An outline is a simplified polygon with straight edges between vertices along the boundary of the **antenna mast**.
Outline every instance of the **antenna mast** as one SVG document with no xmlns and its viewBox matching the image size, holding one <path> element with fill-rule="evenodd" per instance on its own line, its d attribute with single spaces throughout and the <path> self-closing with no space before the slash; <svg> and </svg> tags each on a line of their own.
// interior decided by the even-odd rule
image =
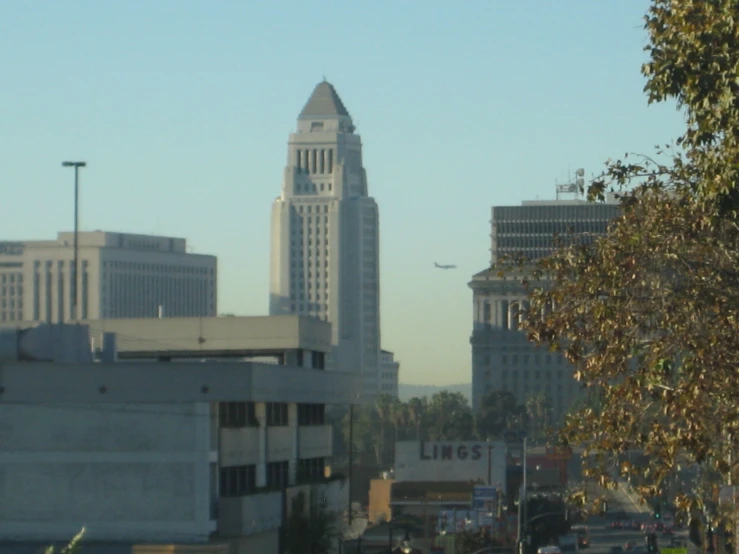
<svg viewBox="0 0 739 554">
<path fill-rule="evenodd" d="M 565 194 L 570 194 L 574 195 L 573 199 L 581 198 L 584 187 L 584 168 L 580 168 L 575 171 L 575 175 L 574 180 L 568 170 L 568 178 L 566 184 L 556 184 L 556 200 L 561 200 L 560 195 Z"/>
</svg>

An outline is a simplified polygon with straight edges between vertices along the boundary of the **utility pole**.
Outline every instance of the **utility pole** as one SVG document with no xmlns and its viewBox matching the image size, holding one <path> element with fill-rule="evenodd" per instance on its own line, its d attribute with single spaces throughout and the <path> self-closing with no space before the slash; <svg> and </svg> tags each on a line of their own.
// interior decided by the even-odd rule
<svg viewBox="0 0 739 554">
<path fill-rule="evenodd" d="M 352 496 L 353 489 L 352 488 L 353 466 L 353 437 L 354 415 L 354 405 L 350 403 L 349 412 L 349 458 L 348 481 L 348 500 L 349 504 L 348 513 L 348 525 L 351 527 L 353 521 L 352 506 L 353 499 Z"/>
<path fill-rule="evenodd" d="M 488 461 L 487 470 L 487 484 L 489 487 L 492 483 L 492 451 L 493 447 L 488 438 L 488 446 L 487 448 L 488 452 L 488 456 L 487 463 Z"/>
<path fill-rule="evenodd" d="M 79 248 L 78 242 L 79 226 L 79 169 L 86 166 L 86 162 L 80 161 L 63 161 L 62 167 L 74 167 L 74 228 L 73 265 L 71 279 L 72 286 L 71 293 L 71 320 L 78 320 L 79 316 L 78 307 L 78 280 Z"/>
<path fill-rule="evenodd" d="M 524 554 L 525 550 L 525 544 L 526 540 L 524 536 L 524 531 L 523 526 L 526 522 L 527 488 L 527 440 L 524 436 L 522 443 L 522 469 L 523 473 L 521 490 L 519 494 L 518 525 L 518 537 L 517 541 L 519 546 L 519 554 Z"/>
</svg>

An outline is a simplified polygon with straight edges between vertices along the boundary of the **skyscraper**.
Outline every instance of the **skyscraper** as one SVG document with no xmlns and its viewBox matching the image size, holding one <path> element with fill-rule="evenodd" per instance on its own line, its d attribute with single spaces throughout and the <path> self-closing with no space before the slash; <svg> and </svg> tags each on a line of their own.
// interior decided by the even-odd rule
<svg viewBox="0 0 739 554">
<path fill-rule="evenodd" d="M 512 392 L 519 403 L 525 403 L 530 396 L 544 393 L 550 401 L 553 420 L 558 422 L 580 396 L 583 388 L 573 379 L 573 367 L 559 354 L 535 347 L 519 329 L 521 313 L 528 306 L 527 293 L 519 275 L 499 276 L 495 264 L 505 256 L 521 254 L 533 260 L 551 255 L 560 246 L 555 239 L 556 235 L 566 242 L 576 237 L 579 242 L 589 242 L 606 233 L 609 223 L 620 213 L 617 198 L 609 196 L 607 202 L 600 204 L 590 203 L 580 198 L 544 201 L 525 201 L 519 206 L 496 206 L 492 208 L 491 231 L 491 267 L 474 275 L 469 285 L 473 292 L 473 332 L 470 340 L 472 348 L 472 406 L 477 409 L 486 394 L 494 390 L 504 390 Z"/>
<path fill-rule="evenodd" d="M 361 372 L 365 375 L 365 396 L 375 395 L 379 385 L 380 330 L 379 311 L 379 232 L 377 203 L 368 194 L 367 179 L 362 160 L 362 144 L 348 111 L 332 85 L 325 80 L 317 85 L 298 118 L 296 132 L 289 136 L 287 161 L 280 196 L 274 201 L 272 211 L 270 280 L 270 313 L 274 315 L 296 313 L 331 321 L 333 329 L 333 350 L 327 366 Z"/>
</svg>

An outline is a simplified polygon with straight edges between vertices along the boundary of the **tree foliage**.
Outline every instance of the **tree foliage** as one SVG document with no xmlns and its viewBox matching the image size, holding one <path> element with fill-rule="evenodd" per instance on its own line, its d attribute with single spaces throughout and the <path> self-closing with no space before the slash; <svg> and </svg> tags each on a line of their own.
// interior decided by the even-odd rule
<svg viewBox="0 0 739 554">
<path fill-rule="evenodd" d="M 70 542 L 60 550 L 60 554 L 79 554 L 81 546 L 81 542 L 85 532 L 85 528 L 83 527 L 78 534 L 74 536 Z M 56 549 L 53 545 L 48 547 L 44 550 L 44 554 L 56 554 Z"/>
<path fill-rule="evenodd" d="M 473 412 L 466 397 L 461 393 L 441 391 L 430 397 L 414 398 L 404 402 L 388 395 L 378 395 L 373 404 L 354 407 L 354 427 L 353 431 L 354 459 L 357 465 L 392 467 L 394 458 L 394 445 L 398 440 L 457 441 L 496 439 L 501 438 L 504 431 L 511 429 L 544 429 L 549 422 L 550 402 L 546 396 L 535 396 L 523 405 L 518 405 L 511 392 L 492 390 L 484 397 L 477 413 Z M 330 418 L 337 429 L 337 455 L 342 458 L 348 456 L 349 430 L 349 416 L 348 411 L 335 412 Z"/>
<path fill-rule="evenodd" d="M 725 480 L 738 478 L 739 388 L 739 147 L 739 1 L 735 0 L 653 0 L 645 18 L 650 59 L 643 67 L 649 102 L 675 101 L 686 116 L 686 130 L 673 147 L 658 148 L 654 156 L 633 156 L 608 163 L 603 174 L 589 184 L 588 198 L 601 201 L 609 189 L 620 194 L 622 210 L 605 236 L 594 241 L 567 241 L 557 253 L 532 265 L 519 260 L 518 267 L 530 293 L 530 309 L 522 326 L 532 341 L 561 352 L 576 366 L 576 377 L 598 402 L 585 402 L 568 419 L 561 439 L 570 444 L 584 444 L 599 464 L 585 471 L 609 485 L 614 474 L 607 462 L 619 461 L 622 475 L 637 471 L 621 455 L 631 449 L 644 449 L 651 461 L 643 470 L 642 494 L 651 498 L 660 494 L 669 476 L 688 463 L 702 464 L 715 470 Z M 696 508 L 704 499 L 682 494 L 676 503 L 683 509 Z"/>
<path fill-rule="evenodd" d="M 470 553 L 486 548 L 497 547 L 503 546 L 501 542 L 492 537 L 489 532 L 484 529 L 477 530 L 466 530 L 455 534 L 455 551 L 459 552 Z"/>
<path fill-rule="evenodd" d="M 494 390 L 486 394 L 481 403 L 480 409 L 477 414 L 476 423 L 481 438 L 499 438 L 507 430 L 513 427 L 520 427 L 525 428 L 526 420 L 526 411 L 524 407 L 517 404 L 515 396 L 509 391 Z"/>
</svg>

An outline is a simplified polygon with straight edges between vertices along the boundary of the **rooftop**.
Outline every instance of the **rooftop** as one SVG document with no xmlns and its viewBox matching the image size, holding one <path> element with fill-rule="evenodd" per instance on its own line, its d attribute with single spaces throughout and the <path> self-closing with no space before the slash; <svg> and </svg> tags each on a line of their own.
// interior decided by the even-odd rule
<svg viewBox="0 0 739 554">
<path fill-rule="evenodd" d="M 300 114 L 300 118 L 313 118 L 343 116 L 349 117 L 349 114 L 341 99 L 333 86 L 323 79 L 315 88 L 312 94 Z"/>
</svg>

